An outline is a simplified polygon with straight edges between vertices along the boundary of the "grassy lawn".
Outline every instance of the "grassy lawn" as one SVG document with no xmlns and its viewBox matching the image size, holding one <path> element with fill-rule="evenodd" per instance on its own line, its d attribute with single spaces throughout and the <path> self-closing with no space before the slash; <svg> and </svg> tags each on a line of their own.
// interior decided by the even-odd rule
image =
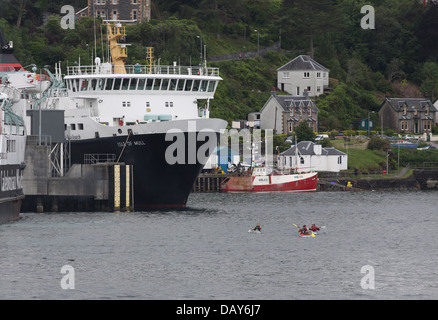
<svg viewBox="0 0 438 320">
<path fill-rule="evenodd" d="M 355 167 L 360 171 L 375 171 L 379 170 L 386 162 L 386 155 L 379 151 L 375 151 L 367 149 L 362 150 L 357 148 L 348 148 L 348 152 L 346 148 L 339 148 L 339 150 L 343 152 L 348 154 L 348 166 L 349 170 L 354 170 Z"/>
</svg>

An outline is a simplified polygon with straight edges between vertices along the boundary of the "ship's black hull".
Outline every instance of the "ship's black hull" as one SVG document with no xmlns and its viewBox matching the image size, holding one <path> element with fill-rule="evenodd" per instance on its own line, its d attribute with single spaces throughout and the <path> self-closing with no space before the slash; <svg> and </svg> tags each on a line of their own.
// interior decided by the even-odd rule
<svg viewBox="0 0 438 320">
<path fill-rule="evenodd" d="M 177 153 L 171 145 L 175 146 L 174 141 L 166 141 L 164 133 L 131 135 L 128 139 L 124 136 L 71 141 L 71 156 L 72 164 L 83 163 L 86 154 L 113 154 L 117 162 L 133 165 L 134 191 L 134 209 L 138 211 L 151 208 L 184 208 L 186 204 L 194 183 L 204 165 L 198 158 L 193 156 L 193 152 L 198 153 L 200 147 L 204 151 L 206 144 L 212 145 L 207 150 L 212 153 L 219 134 L 212 134 L 216 137 L 210 141 L 196 141 L 190 149 L 189 136 L 193 133 L 181 133 L 181 139 L 185 139 L 184 149 L 178 149 L 179 154 L 184 153 L 184 162 L 171 164 L 166 157 L 166 149 L 169 157 L 169 150 L 174 150 L 170 153 L 171 157 Z M 205 157 L 209 155 L 204 152 Z"/>
<path fill-rule="evenodd" d="M 1 201 L 5 201 L 0 203 L 0 224 L 1 224 L 17 220 L 19 219 L 20 209 L 21 205 L 21 201 L 24 197 L 24 196 L 21 198 L 19 198 L 15 200 L 11 199 L 4 200 L 0 200 Z"/>
<path fill-rule="evenodd" d="M 23 166 L 19 165 L 2 165 L 0 168 L 0 224 L 9 222 L 14 221 L 19 219 L 20 210 L 21 206 L 21 201 L 24 197 L 22 186 L 22 182 Z"/>
</svg>

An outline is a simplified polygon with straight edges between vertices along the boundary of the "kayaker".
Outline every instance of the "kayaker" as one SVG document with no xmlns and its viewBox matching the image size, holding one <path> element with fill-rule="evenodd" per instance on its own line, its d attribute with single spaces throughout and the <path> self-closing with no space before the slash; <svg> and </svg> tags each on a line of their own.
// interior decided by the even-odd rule
<svg viewBox="0 0 438 320">
<path fill-rule="evenodd" d="M 321 229 L 318 227 L 314 224 L 313 223 L 309 229 L 312 231 L 318 231 Z"/>
<path fill-rule="evenodd" d="M 303 225 L 303 226 L 299 231 L 300 234 L 309 234 L 309 229 L 305 226 L 307 225 Z"/>
<path fill-rule="evenodd" d="M 261 231 L 261 227 L 260 224 L 257 224 L 254 228 L 253 230 L 256 231 Z"/>
</svg>

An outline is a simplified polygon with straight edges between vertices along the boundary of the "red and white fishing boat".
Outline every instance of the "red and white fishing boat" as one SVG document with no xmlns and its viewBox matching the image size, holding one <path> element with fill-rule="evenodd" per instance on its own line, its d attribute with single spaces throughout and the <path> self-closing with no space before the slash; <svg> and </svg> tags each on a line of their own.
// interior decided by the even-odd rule
<svg viewBox="0 0 438 320">
<path fill-rule="evenodd" d="M 317 188 L 318 176 L 317 172 L 282 174 L 274 171 L 269 174 L 266 167 L 255 167 L 250 175 L 230 176 L 223 181 L 220 188 L 221 192 L 275 192 L 279 191 L 294 192 L 315 192 Z"/>
</svg>

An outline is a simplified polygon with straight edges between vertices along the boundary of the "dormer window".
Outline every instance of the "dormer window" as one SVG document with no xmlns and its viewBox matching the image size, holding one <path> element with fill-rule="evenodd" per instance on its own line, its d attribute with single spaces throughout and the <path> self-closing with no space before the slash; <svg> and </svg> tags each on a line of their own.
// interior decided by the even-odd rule
<svg viewBox="0 0 438 320">
<path fill-rule="evenodd" d="M 405 104 L 403 110 L 403 115 L 407 115 L 407 107 Z"/>
</svg>

